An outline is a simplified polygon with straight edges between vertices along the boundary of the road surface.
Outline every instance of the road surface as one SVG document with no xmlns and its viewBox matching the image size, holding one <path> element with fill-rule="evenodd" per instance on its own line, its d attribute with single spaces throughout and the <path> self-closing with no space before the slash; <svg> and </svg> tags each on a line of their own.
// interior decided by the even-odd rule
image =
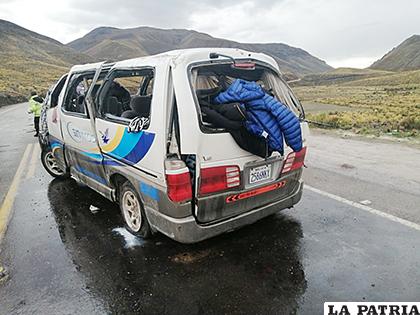
<svg viewBox="0 0 420 315">
<path fill-rule="evenodd" d="M 321 314 L 324 301 L 418 301 L 420 294 L 420 167 L 419 150 L 408 145 L 378 141 L 343 138 L 315 132 L 311 137 L 304 175 L 306 186 L 302 200 L 295 208 L 283 211 L 252 225 L 195 245 L 181 245 L 159 234 L 148 241 L 133 237 L 125 231 L 117 207 L 86 187 L 79 186 L 72 180 L 53 180 L 42 168 L 39 161 L 39 150 L 32 132 L 31 120 L 25 112 L 26 104 L 0 108 L 0 195 L 3 202 L 0 214 L 9 208 L 12 215 L 0 245 L 0 266 L 6 267 L 8 276 L 0 280 L 0 314 L 125 314 L 130 313 L 153 314 Z M 96 213 L 90 211 L 90 205 L 100 208 Z"/>
</svg>

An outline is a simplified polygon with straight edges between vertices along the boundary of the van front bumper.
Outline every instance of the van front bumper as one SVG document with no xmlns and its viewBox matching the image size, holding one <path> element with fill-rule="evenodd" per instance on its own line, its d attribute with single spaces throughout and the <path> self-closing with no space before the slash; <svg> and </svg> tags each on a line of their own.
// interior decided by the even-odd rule
<svg viewBox="0 0 420 315">
<path fill-rule="evenodd" d="M 303 181 L 299 179 L 299 183 L 293 193 L 285 198 L 236 216 L 212 224 L 202 225 L 198 224 L 193 215 L 183 218 L 174 218 L 156 211 L 150 208 L 145 208 L 148 220 L 152 228 L 181 243 L 195 243 L 215 236 L 253 223 L 261 219 L 284 209 L 291 207 L 300 201 L 302 195 L 303 185 Z"/>
</svg>

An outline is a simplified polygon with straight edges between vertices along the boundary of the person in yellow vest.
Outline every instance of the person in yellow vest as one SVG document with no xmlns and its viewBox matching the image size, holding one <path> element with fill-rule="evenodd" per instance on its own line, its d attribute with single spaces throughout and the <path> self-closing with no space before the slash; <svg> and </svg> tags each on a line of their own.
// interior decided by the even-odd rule
<svg viewBox="0 0 420 315">
<path fill-rule="evenodd" d="M 31 91 L 31 96 L 29 99 L 29 108 L 28 113 L 33 113 L 34 115 L 34 125 L 36 132 L 34 136 L 34 137 L 38 137 L 39 133 L 39 124 L 41 112 L 42 105 L 43 101 L 42 97 L 38 96 L 36 92 L 34 90 L 32 93 Z"/>
</svg>

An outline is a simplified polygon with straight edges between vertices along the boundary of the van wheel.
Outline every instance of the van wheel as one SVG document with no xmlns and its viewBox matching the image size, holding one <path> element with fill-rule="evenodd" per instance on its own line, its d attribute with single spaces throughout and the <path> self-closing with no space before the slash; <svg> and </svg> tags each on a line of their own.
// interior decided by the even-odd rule
<svg viewBox="0 0 420 315">
<path fill-rule="evenodd" d="M 120 207 L 125 224 L 128 231 L 135 235 L 143 236 L 141 237 L 146 238 L 151 237 L 151 230 L 144 210 L 137 192 L 129 181 L 125 181 L 122 185 L 120 189 L 119 197 L 119 201 Z"/>
<path fill-rule="evenodd" d="M 41 160 L 42 164 L 48 173 L 52 176 L 58 178 L 65 178 L 69 177 L 69 173 L 62 170 L 61 170 L 57 164 L 56 160 L 51 150 L 42 150 L 41 155 Z"/>
</svg>

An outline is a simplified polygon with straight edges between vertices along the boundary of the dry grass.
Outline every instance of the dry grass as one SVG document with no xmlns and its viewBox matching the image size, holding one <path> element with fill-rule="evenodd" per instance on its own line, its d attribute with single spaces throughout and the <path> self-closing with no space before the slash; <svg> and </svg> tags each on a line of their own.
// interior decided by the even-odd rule
<svg viewBox="0 0 420 315">
<path fill-rule="evenodd" d="M 301 100 L 310 101 L 321 103 L 349 106 L 357 110 L 342 112 L 335 112 L 308 114 L 307 119 L 328 124 L 336 128 L 351 130 L 357 133 L 378 134 L 390 134 L 398 136 L 412 136 L 416 137 L 420 136 L 420 81 L 416 84 L 379 85 L 378 79 L 364 79 L 370 83 L 358 86 L 355 82 L 347 84 L 325 86 L 307 87 L 299 87 L 293 88 Z M 390 78 L 383 78 L 381 80 L 388 81 Z"/>
<path fill-rule="evenodd" d="M 54 65 L 32 60 L 20 59 L 15 60 L 9 59 L 0 67 L 0 93 L 7 94 L 13 96 L 28 96 L 31 90 L 36 90 L 41 93 L 46 91 L 49 87 L 52 84 L 63 74 L 68 70 L 68 68 Z"/>
</svg>

